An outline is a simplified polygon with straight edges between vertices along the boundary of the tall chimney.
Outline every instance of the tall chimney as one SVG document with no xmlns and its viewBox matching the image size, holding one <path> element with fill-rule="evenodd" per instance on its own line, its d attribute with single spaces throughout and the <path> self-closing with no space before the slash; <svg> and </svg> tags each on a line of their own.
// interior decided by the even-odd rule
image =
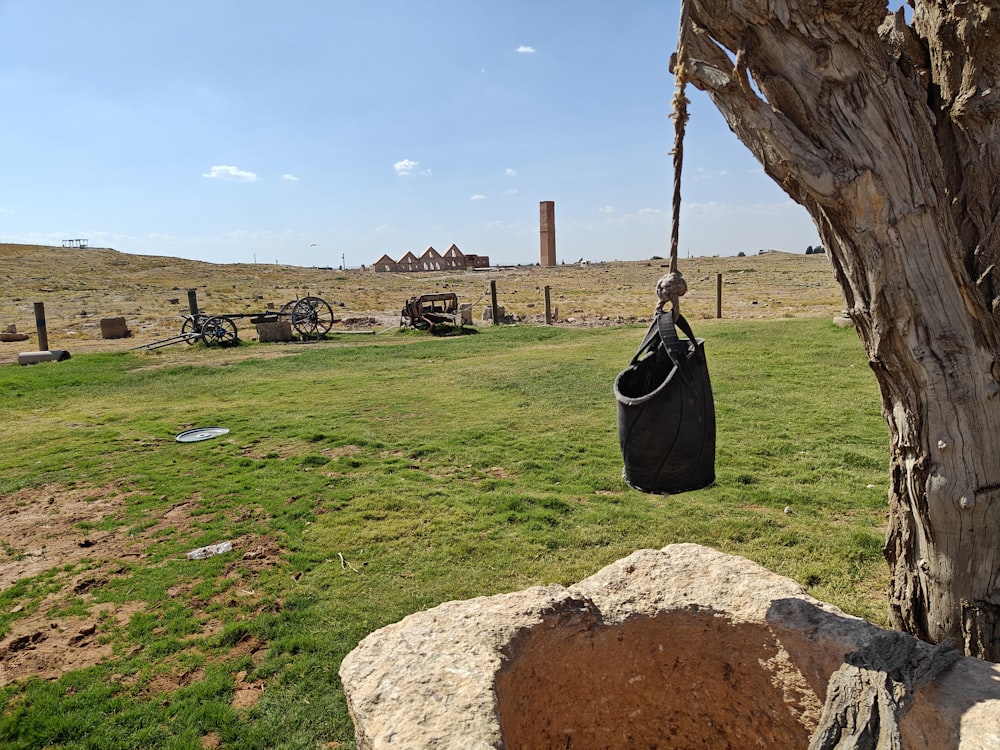
<svg viewBox="0 0 1000 750">
<path fill-rule="evenodd" d="M 554 201 L 541 201 L 540 206 L 540 241 L 541 245 L 540 262 L 542 267 L 556 267 L 556 243 L 554 209 Z"/>
</svg>

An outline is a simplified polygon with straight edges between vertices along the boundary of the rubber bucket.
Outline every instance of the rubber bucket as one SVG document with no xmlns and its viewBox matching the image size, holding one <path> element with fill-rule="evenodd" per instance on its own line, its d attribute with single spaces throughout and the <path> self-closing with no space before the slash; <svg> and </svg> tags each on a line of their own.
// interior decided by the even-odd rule
<svg viewBox="0 0 1000 750">
<path fill-rule="evenodd" d="M 689 339 L 678 339 L 672 322 L 656 321 L 630 365 L 617 376 L 614 387 L 617 404 L 617 423 L 620 445 L 624 463 L 623 478 L 633 488 L 648 493 L 669 494 L 700 489 L 713 483 L 716 434 L 714 403 L 704 347 L 704 340 L 694 337 L 682 316 L 676 323 L 689 335 Z M 658 317 L 672 318 L 671 312 Z"/>
</svg>

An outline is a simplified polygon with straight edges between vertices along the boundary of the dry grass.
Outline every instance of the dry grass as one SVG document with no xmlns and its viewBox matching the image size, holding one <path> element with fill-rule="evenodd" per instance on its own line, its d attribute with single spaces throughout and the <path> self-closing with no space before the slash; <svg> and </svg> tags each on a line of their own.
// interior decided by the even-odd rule
<svg viewBox="0 0 1000 750">
<path fill-rule="evenodd" d="M 33 302 L 44 302 L 50 347 L 71 350 L 120 350 L 177 334 L 187 309 L 187 289 L 196 289 L 201 309 L 208 314 L 255 313 L 311 293 L 329 301 L 338 321 L 353 317 L 374 317 L 380 327 L 394 327 L 407 297 L 441 290 L 457 293 L 462 303 L 473 303 L 476 321 L 489 303 L 490 280 L 496 280 L 500 304 L 529 323 L 544 321 L 544 287 L 551 287 L 551 301 L 563 325 L 605 325 L 647 319 L 656 303 L 655 282 L 666 270 L 666 261 L 614 262 L 585 265 L 564 265 L 548 269 L 535 266 L 493 268 L 476 272 L 378 273 L 368 270 L 336 270 L 262 264 L 214 264 L 167 257 L 133 255 L 110 249 L 73 249 L 41 246 L 0 244 L 0 329 L 11 324 L 33 337 L 25 343 L 0 343 L 0 362 L 14 361 L 18 352 L 36 348 Z M 842 307 L 842 298 L 826 256 L 772 252 L 756 256 L 681 259 L 680 266 L 690 288 L 681 305 L 688 318 L 715 317 L 717 273 L 723 276 L 723 318 L 767 318 L 835 315 Z M 100 318 L 124 316 L 133 335 L 133 339 L 102 341 L 100 333 Z M 240 326 L 241 337 L 253 329 L 248 321 Z"/>
</svg>

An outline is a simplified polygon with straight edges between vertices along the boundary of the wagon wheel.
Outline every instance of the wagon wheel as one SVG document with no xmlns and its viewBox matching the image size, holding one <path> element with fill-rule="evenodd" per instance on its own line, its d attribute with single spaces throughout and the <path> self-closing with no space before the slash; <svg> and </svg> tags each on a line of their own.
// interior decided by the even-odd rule
<svg viewBox="0 0 1000 750">
<path fill-rule="evenodd" d="M 295 303 L 291 311 L 291 323 L 297 332 L 306 338 L 318 338 L 326 334 L 332 327 L 334 320 L 332 309 L 326 301 L 318 297 L 307 296 Z"/>
<path fill-rule="evenodd" d="M 207 317 L 201 314 L 196 314 L 198 315 L 185 317 L 181 330 L 181 334 L 187 336 L 190 334 L 200 334 Z M 195 336 L 190 336 L 184 340 L 189 346 L 200 340 Z"/>
<path fill-rule="evenodd" d="M 207 346 L 231 347 L 239 344 L 236 324 L 229 318 L 222 316 L 216 316 L 206 319 L 201 328 L 202 339 Z"/>
<path fill-rule="evenodd" d="M 280 309 L 279 314 L 283 316 L 288 315 L 290 316 L 294 308 L 299 301 L 300 300 L 296 299 L 285 303 Z"/>
</svg>

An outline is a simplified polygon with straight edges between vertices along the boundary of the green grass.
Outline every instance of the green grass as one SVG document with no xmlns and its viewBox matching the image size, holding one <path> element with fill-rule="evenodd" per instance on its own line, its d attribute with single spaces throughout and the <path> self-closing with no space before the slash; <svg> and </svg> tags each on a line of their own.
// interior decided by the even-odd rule
<svg viewBox="0 0 1000 750">
<path fill-rule="evenodd" d="M 6 449 L 0 457 L 0 504 L 18 490 L 35 487 L 108 487 L 131 493 L 121 513 L 80 531 L 121 529 L 144 546 L 145 557 L 82 563 L 20 582 L 0 593 L 0 635 L 41 605 L 72 574 L 100 568 L 101 580 L 82 597 L 68 592 L 53 615 L 80 615 L 103 602 L 134 609 L 124 626 L 108 615 L 98 620 L 98 635 L 115 648 L 111 659 L 52 681 L 26 680 L 0 689 L 0 746 L 12 748 L 199 748 L 206 734 L 238 748 L 314 748 L 333 741 L 355 746 L 337 673 L 340 661 L 368 632 L 444 601 L 579 580 L 635 550 L 688 540 L 745 556 L 805 584 L 813 595 L 882 624 L 885 574 L 880 551 L 886 514 L 887 440 L 878 394 L 856 335 L 820 319 L 771 322 L 701 321 L 697 333 L 706 338 L 718 418 L 717 484 L 707 489 L 666 498 L 638 493 L 622 484 L 612 384 L 644 334 L 640 329 L 485 328 L 480 335 L 446 338 L 397 333 L 265 360 L 191 348 L 187 365 L 165 365 L 155 353 L 78 356 L 64 363 L 0 369 L 0 388 L 5 395 Z M 272 539 L 283 551 L 278 565 L 254 567 L 239 561 L 244 549 L 198 562 L 185 559 L 187 550 L 226 539 Z M 246 710 L 231 706 L 237 675 L 266 684 L 262 700 Z M 231 434 L 205 443 L 177 444 L 172 436 L 189 426 L 226 425 Z M 166 510 L 186 502 L 188 521 L 181 527 L 157 527 Z M 172 677 L 170 692 L 156 692 L 162 676 Z"/>
</svg>

